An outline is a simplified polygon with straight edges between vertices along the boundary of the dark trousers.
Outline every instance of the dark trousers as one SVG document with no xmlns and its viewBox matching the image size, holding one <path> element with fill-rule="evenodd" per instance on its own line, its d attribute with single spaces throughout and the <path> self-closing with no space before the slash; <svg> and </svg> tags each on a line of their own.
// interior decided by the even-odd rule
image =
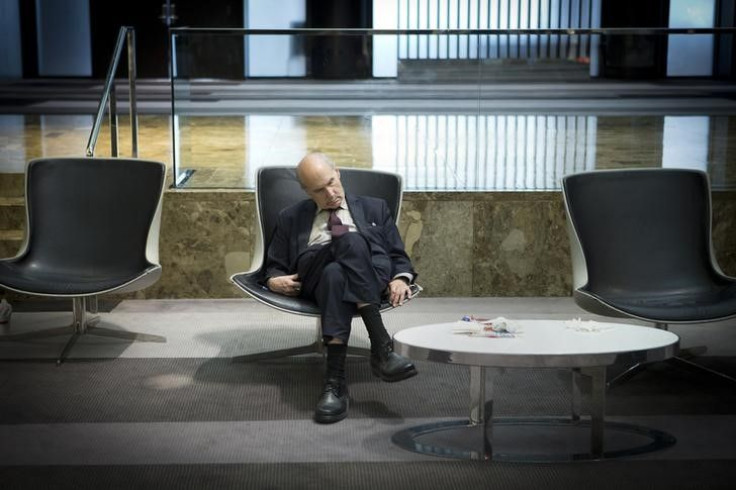
<svg viewBox="0 0 736 490">
<path fill-rule="evenodd" d="M 347 343 L 350 336 L 352 318 L 357 311 L 357 303 L 379 304 L 381 295 L 389 281 L 388 274 L 375 269 L 372 263 L 370 247 L 365 238 L 359 232 L 348 232 L 326 244 L 309 247 L 300 257 L 298 261 L 297 272 L 301 282 L 301 295 L 316 302 L 321 309 L 322 333 L 325 338 L 337 338 Z"/>
</svg>

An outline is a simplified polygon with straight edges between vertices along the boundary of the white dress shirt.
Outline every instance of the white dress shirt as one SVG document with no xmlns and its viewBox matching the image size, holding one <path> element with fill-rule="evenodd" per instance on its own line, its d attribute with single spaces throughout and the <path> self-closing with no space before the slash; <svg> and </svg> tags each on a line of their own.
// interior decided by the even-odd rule
<svg viewBox="0 0 736 490">
<path fill-rule="evenodd" d="M 330 210 L 324 209 L 318 209 L 315 215 L 308 243 L 309 246 L 330 242 L 332 238 L 330 232 L 327 228 Z M 358 231 L 347 206 L 344 202 L 337 210 L 337 215 L 341 220 L 344 225 L 348 226 L 348 231 L 353 232 Z"/>
</svg>

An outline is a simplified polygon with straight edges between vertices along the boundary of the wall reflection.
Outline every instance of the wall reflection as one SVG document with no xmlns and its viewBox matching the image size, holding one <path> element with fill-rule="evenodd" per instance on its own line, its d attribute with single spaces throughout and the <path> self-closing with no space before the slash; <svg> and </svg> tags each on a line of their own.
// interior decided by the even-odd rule
<svg viewBox="0 0 736 490">
<path fill-rule="evenodd" d="M 541 190 L 557 189 L 560 176 L 565 174 L 595 168 L 596 116 L 458 115 L 414 115 L 384 116 L 373 116 L 373 167 L 393 171 L 404 175 L 407 189 L 418 190 Z"/>
<path fill-rule="evenodd" d="M 84 156 L 86 144 L 93 122 L 93 117 L 89 115 L 22 115 L 0 114 L 0 172 L 9 173 L 21 173 L 25 171 L 25 165 L 28 160 L 45 156 Z"/>
<path fill-rule="evenodd" d="M 257 171 L 262 166 L 295 165 L 306 152 L 316 150 L 327 152 L 341 166 L 373 168 L 401 173 L 408 191 L 557 190 L 562 175 L 585 170 L 657 166 L 706 169 L 715 188 L 733 188 L 736 183 L 736 117 L 729 116 L 616 116 L 427 114 L 332 116 L 260 115 L 238 116 L 191 115 L 175 118 L 176 152 L 172 151 L 171 118 L 159 115 L 140 115 L 140 157 L 171 163 L 172 152 L 176 157 L 175 172 L 192 171 L 187 188 L 253 188 Z M 51 156 L 83 156 L 93 117 L 84 115 L 0 115 L 0 172 L 21 173 L 29 159 Z M 121 156 L 129 156 L 126 118 L 121 118 Z M 96 155 L 109 155 L 109 132 L 103 129 Z"/>
<path fill-rule="evenodd" d="M 210 121 L 200 116 L 179 118 L 183 131 L 180 167 L 195 170 L 188 187 L 253 187 L 257 170 L 265 166 L 296 164 L 306 152 L 316 150 L 326 152 L 341 166 L 372 168 L 396 172 L 404 177 L 406 191 L 558 190 L 561 176 L 570 173 L 595 169 L 637 167 L 684 167 L 708 170 L 715 187 L 730 187 L 734 181 L 733 161 L 736 124 L 729 117 L 653 116 L 489 115 L 445 114 L 397 115 L 317 116 L 256 115 L 241 117 L 212 117 Z"/>
</svg>

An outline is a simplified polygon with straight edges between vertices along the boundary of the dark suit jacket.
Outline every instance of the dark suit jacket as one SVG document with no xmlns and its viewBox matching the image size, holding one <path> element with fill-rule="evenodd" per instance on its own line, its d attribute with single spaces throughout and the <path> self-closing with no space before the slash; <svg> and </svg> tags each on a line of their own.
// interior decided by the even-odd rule
<svg viewBox="0 0 736 490">
<path fill-rule="evenodd" d="M 347 205 L 359 233 L 366 237 L 371 249 L 373 265 L 377 270 L 382 271 L 390 278 L 400 273 L 409 273 L 416 277 L 411 262 L 406 253 L 397 229 L 385 200 L 364 196 L 346 196 Z M 268 249 L 264 279 L 296 273 L 298 257 L 308 248 L 308 242 L 317 209 L 316 204 L 309 198 L 280 211 L 276 228 Z"/>
</svg>

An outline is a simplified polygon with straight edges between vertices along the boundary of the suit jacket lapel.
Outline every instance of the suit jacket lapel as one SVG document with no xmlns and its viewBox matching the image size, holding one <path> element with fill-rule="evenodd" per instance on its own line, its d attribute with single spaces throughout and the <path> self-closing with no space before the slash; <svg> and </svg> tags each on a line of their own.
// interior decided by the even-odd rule
<svg viewBox="0 0 736 490">
<path fill-rule="evenodd" d="M 365 212 L 361 201 L 353 196 L 346 196 L 347 203 L 349 211 L 358 231 L 363 232 L 366 228 L 367 224 L 365 216 Z"/>
<path fill-rule="evenodd" d="M 300 209 L 297 221 L 298 225 L 297 242 L 298 253 L 303 252 L 307 247 L 313 224 L 316 211 L 316 204 L 310 200 L 306 200 L 304 205 Z"/>
</svg>

